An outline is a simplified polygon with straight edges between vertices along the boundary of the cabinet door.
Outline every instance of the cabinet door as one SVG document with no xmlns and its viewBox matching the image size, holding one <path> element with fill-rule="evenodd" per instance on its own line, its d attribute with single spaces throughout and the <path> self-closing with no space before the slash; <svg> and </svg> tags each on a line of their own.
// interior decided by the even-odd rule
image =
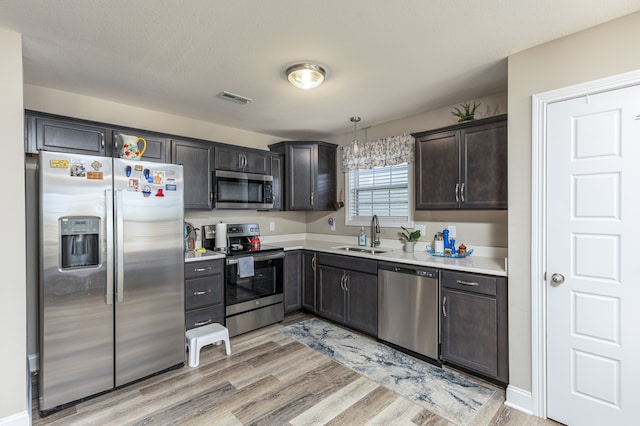
<svg viewBox="0 0 640 426">
<path fill-rule="evenodd" d="M 458 194 L 460 178 L 459 173 L 460 158 L 459 145 L 459 134 L 456 130 L 424 135 L 416 140 L 416 168 L 415 173 L 416 209 L 424 209 L 428 210 L 439 209 L 455 209 L 459 207 L 459 199 Z"/>
<path fill-rule="evenodd" d="M 273 178 L 272 195 L 273 193 L 273 210 L 283 210 L 284 206 L 284 202 L 283 197 L 284 194 L 283 189 L 284 167 L 283 162 L 283 158 L 279 155 L 271 155 L 271 174 Z"/>
<path fill-rule="evenodd" d="M 319 144 L 317 148 L 317 170 L 316 187 L 313 199 L 313 209 L 323 211 L 334 210 L 333 205 L 337 201 L 336 190 L 336 154 L 337 148 L 334 146 Z"/>
<path fill-rule="evenodd" d="M 184 197 L 184 207 L 188 209 L 212 209 L 212 177 L 211 168 L 213 153 L 213 145 L 205 142 L 191 142 L 176 140 L 171 140 L 171 159 L 173 164 L 183 164 L 183 172 L 185 192 Z"/>
<path fill-rule="evenodd" d="M 461 143 L 464 154 L 463 175 L 460 191 L 461 207 L 469 209 L 478 209 L 482 208 L 507 209 L 507 124 L 506 120 L 461 130 Z"/>
<path fill-rule="evenodd" d="M 27 127 L 28 131 L 35 131 L 35 142 L 36 150 L 54 151 L 75 153 L 88 155 L 111 156 L 112 151 L 110 141 L 110 132 L 106 127 L 96 126 L 81 123 L 77 123 L 70 120 L 61 120 L 46 118 L 33 118 L 34 123 Z M 32 139 L 32 135 L 28 135 L 28 138 Z"/>
<path fill-rule="evenodd" d="M 311 251 L 303 251 L 302 256 L 302 307 L 311 312 L 316 312 L 316 253 Z"/>
<path fill-rule="evenodd" d="M 443 287 L 442 291 L 441 328 L 441 356 L 443 361 L 447 361 L 492 377 L 498 377 L 498 320 L 497 303 L 494 297 L 452 290 Z"/>
<path fill-rule="evenodd" d="M 223 146 L 217 146 L 215 149 L 215 169 L 220 170 L 238 171 L 250 173 L 263 174 L 270 174 L 271 168 L 270 158 L 267 153 L 263 153 Z"/>
<path fill-rule="evenodd" d="M 302 255 L 301 251 L 296 251 L 292 252 L 286 252 L 284 262 L 284 313 L 294 312 L 302 307 Z"/>
<path fill-rule="evenodd" d="M 344 301 L 345 297 L 343 287 L 343 278 L 345 274 L 344 270 L 322 265 L 317 265 L 318 272 L 317 281 L 317 314 L 337 322 L 344 322 Z"/>
<path fill-rule="evenodd" d="M 378 323 L 378 302 L 377 275 L 368 274 L 354 271 L 347 270 L 346 291 L 345 325 L 377 337 Z"/>
<path fill-rule="evenodd" d="M 164 137 L 147 133 L 139 132 L 135 130 L 126 130 L 122 131 L 114 131 L 113 136 L 113 147 L 114 157 L 119 157 L 122 146 L 122 141 L 120 138 L 120 134 L 129 135 L 144 138 L 146 142 L 146 147 L 144 153 L 141 158 L 141 160 L 155 162 L 161 162 L 163 163 L 168 161 L 167 148 L 169 145 L 169 141 Z M 144 143 L 140 143 L 139 146 L 141 149 Z"/>
<path fill-rule="evenodd" d="M 315 205 L 314 201 L 316 188 L 316 182 L 317 172 L 316 168 L 317 160 L 317 144 L 296 144 L 287 146 L 286 165 L 287 170 L 285 188 L 286 186 L 286 210 L 313 210 Z"/>
</svg>

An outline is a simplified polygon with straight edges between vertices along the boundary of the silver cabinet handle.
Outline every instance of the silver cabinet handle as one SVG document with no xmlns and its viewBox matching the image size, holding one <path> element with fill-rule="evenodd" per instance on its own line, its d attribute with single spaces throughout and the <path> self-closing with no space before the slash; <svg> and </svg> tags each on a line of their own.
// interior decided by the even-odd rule
<svg viewBox="0 0 640 426">
<path fill-rule="evenodd" d="M 213 320 L 209 319 L 208 320 L 200 322 L 195 323 L 194 325 L 196 326 L 200 326 L 205 325 L 213 322 L 211 321 Z"/>
<path fill-rule="evenodd" d="M 211 291 L 213 290 L 209 289 L 205 291 L 195 291 L 193 294 L 197 296 L 206 294 L 211 293 Z"/>
<path fill-rule="evenodd" d="M 315 252 L 312 258 L 311 267 L 312 265 L 312 269 L 315 273 L 316 269 L 316 257 Z"/>
<path fill-rule="evenodd" d="M 471 282 L 460 280 L 455 281 L 459 284 L 463 285 L 472 286 L 477 286 L 480 284 L 477 282 Z"/>
<path fill-rule="evenodd" d="M 465 184 L 464 181 L 461 185 L 461 201 L 464 202 L 465 202 L 465 198 L 464 194 L 465 190 Z"/>
<path fill-rule="evenodd" d="M 113 145 L 115 149 L 116 154 L 117 153 L 118 147 L 118 134 L 114 133 L 113 136 Z"/>
<path fill-rule="evenodd" d="M 442 308 L 442 312 L 444 317 L 447 317 L 446 306 L 447 297 L 445 296 L 443 297 Z"/>
<path fill-rule="evenodd" d="M 104 151 L 105 147 L 105 137 L 104 133 L 100 133 L 101 139 L 101 150 Z"/>
<path fill-rule="evenodd" d="M 348 292 L 349 290 L 349 285 L 350 277 L 345 271 L 345 291 Z"/>
<path fill-rule="evenodd" d="M 455 196 L 456 202 L 459 202 L 459 183 L 456 183 L 455 190 Z"/>
<path fill-rule="evenodd" d="M 345 276 L 343 271 L 343 275 L 341 277 L 340 284 L 341 288 L 344 292 L 345 289 L 344 284 Z"/>
<path fill-rule="evenodd" d="M 314 192 L 312 191 L 310 195 L 310 198 L 311 206 L 315 205 L 314 204 Z"/>
<path fill-rule="evenodd" d="M 213 269 L 211 268 L 213 267 L 207 267 L 205 268 L 198 268 L 194 269 L 194 272 L 203 272 L 209 270 Z"/>
</svg>

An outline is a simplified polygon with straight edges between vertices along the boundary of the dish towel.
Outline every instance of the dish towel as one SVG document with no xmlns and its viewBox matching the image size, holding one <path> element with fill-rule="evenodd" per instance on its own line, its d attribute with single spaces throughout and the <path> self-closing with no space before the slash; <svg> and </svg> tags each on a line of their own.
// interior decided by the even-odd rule
<svg viewBox="0 0 640 426">
<path fill-rule="evenodd" d="M 245 278 L 254 276 L 254 260 L 252 256 L 247 256 L 245 257 L 239 257 L 238 262 L 237 273 L 239 278 Z"/>
</svg>

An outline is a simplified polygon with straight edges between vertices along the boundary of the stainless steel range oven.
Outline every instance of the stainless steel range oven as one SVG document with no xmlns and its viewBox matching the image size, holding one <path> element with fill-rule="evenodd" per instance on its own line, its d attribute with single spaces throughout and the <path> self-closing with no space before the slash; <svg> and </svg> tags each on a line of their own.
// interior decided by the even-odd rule
<svg viewBox="0 0 640 426">
<path fill-rule="evenodd" d="M 235 336 L 283 320 L 284 316 L 283 297 L 283 279 L 284 253 L 283 248 L 265 245 L 250 245 L 250 238 L 260 235 L 258 225 L 254 224 L 245 225 L 228 225 L 228 232 L 230 247 L 226 260 L 225 296 L 226 316 L 226 323 L 230 336 Z"/>
</svg>

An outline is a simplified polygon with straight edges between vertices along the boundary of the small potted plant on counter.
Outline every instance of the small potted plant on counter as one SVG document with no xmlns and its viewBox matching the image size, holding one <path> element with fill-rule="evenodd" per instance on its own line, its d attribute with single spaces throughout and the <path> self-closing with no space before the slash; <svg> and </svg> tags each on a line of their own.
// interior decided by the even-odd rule
<svg viewBox="0 0 640 426">
<path fill-rule="evenodd" d="M 403 231 L 399 233 L 402 238 L 405 242 L 404 244 L 405 246 L 404 251 L 410 253 L 414 252 L 414 248 L 415 244 L 421 236 L 421 230 L 416 230 L 411 232 L 407 229 L 401 225 Z"/>
</svg>

